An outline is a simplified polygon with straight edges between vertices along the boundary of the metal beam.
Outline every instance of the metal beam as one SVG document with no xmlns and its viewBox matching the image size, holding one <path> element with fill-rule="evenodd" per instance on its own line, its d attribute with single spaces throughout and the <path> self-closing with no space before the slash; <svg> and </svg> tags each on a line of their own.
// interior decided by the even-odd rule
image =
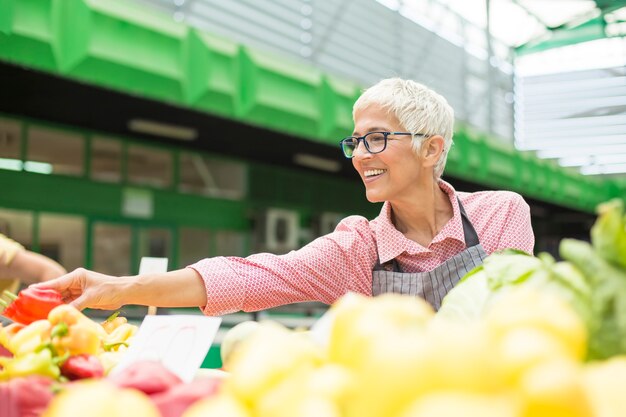
<svg viewBox="0 0 626 417">
<path fill-rule="evenodd" d="M 546 36 L 536 40 L 532 40 L 516 48 L 515 51 L 518 56 L 539 52 L 546 50 L 569 45 L 579 43 L 600 39 L 608 37 L 605 31 L 606 23 L 603 17 L 599 16 L 572 28 L 566 28 L 552 29 Z"/>
<path fill-rule="evenodd" d="M 549 33 L 532 40 L 516 48 L 515 51 L 518 56 L 539 52 L 549 49 L 600 39 L 611 37 L 606 31 L 607 23 L 605 19 L 605 15 L 626 6 L 626 0 L 595 0 L 596 6 L 594 15 L 586 14 L 589 18 L 583 16 L 579 16 L 572 20 L 556 27 L 547 27 Z M 580 21 L 581 17 L 583 18 L 582 23 L 575 23 Z M 515 4 L 519 4 L 516 0 Z"/>
<path fill-rule="evenodd" d="M 607 14 L 626 6 L 626 0 L 595 0 L 596 7 L 601 10 L 603 14 Z"/>
</svg>

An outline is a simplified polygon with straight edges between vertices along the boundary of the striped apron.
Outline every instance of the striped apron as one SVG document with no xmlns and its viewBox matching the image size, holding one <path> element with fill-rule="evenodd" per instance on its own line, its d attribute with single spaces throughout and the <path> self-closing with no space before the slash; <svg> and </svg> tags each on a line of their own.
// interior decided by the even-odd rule
<svg viewBox="0 0 626 417">
<path fill-rule="evenodd" d="M 385 293 L 395 293 L 422 297 L 433 306 L 435 310 L 439 310 L 443 298 L 465 274 L 475 267 L 481 264 L 487 255 L 479 241 L 478 236 L 465 211 L 460 201 L 458 201 L 466 245 L 465 249 L 432 270 L 427 272 L 403 273 L 396 259 L 391 260 L 381 265 L 379 259 L 374 267 L 372 274 L 372 295 L 376 296 Z"/>
</svg>

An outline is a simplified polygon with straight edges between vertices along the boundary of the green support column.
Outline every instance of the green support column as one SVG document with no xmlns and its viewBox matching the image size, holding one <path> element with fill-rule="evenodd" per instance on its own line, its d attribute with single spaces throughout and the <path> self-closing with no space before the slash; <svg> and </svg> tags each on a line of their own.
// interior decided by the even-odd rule
<svg viewBox="0 0 626 417">
<path fill-rule="evenodd" d="M 85 245 L 85 266 L 88 270 L 93 268 L 93 246 L 94 248 L 93 242 L 94 236 L 93 232 L 94 226 L 94 222 L 91 217 L 87 217 L 86 222 Z"/>
<path fill-rule="evenodd" d="M 41 251 L 40 250 L 40 211 L 34 211 L 33 214 L 32 240 L 32 251 L 37 252 Z"/>
</svg>

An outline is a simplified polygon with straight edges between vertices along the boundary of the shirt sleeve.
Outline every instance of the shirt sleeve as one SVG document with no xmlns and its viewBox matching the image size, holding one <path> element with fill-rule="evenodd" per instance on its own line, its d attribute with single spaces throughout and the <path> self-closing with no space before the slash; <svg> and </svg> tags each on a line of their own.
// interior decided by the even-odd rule
<svg viewBox="0 0 626 417">
<path fill-rule="evenodd" d="M 263 253 L 252 255 L 246 258 L 232 257 L 220 257 L 204 259 L 190 266 L 199 273 L 204 282 L 207 294 L 207 304 L 202 310 L 205 315 L 219 315 L 242 310 L 247 311 L 254 311 L 297 302 L 316 301 L 330 304 L 349 291 L 371 294 L 371 272 L 377 256 L 375 241 L 367 219 L 359 216 L 350 216 L 342 221 L 332 233 L 316 239 L 299 250 L 282 255 Z"/>
<path fill-rule="evenodd" d="M 512 248 L 521 250 L 532 255 L 534 248 L 535 240 L 531 222 L 530 207 L 520 195 L 515 193 L 507 193 L 510 197 L 508 207 L 508 211 L 500 235 L 498 247 L 501 249 Z"/>
</svg>

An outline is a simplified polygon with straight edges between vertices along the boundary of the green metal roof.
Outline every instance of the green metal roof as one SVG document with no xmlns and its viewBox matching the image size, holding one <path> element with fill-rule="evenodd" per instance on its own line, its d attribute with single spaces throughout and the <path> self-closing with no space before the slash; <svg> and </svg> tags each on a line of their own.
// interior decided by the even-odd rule
<svg viewBox="0 0 626 417">
<path fill-rule="evenodd" d="M 336 146 L 338 139 L 352 130 L 351 108 L 361 86 L 322 73 L 315 68 L 286 61 L 281 57 L 266 54 L 175 22 L 171 18 L 122 1 L 70 0 L 0 0 L 0 59 L 89 83 L 226 117 L 246 123 L 290 133 L 301 138 Z M 468 128 L 459 125 L 446 170 L 447 174 L 489 186 L 516 190 L 528 196 L 591 212 L 599 202 L 625 194 L 626 186 L 613 180 L 588 177 L 560 168 L 553 162 L 540 160 L 531 154 L 519 152 Z"/>
</svg>

